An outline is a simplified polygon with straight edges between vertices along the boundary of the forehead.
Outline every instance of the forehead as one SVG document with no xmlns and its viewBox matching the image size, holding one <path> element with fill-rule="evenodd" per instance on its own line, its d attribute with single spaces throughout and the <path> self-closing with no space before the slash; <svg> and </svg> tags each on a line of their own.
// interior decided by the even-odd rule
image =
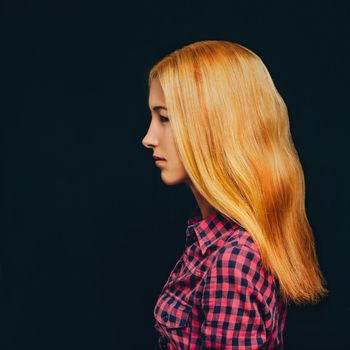
<svg viewBox="0 0 350 350">
<path fill-rule="evenodd" d="M 159 81 L 156 77 L 151 83 L 149 94 L 149 108 L 152 109 L 156 106 L 166 106 L 164 94 Z"/>
</svg>

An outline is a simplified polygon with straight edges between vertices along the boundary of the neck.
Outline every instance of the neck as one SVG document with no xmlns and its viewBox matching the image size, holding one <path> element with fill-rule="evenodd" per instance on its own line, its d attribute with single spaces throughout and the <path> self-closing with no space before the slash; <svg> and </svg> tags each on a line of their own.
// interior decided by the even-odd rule
<svg viewBox="0 0 350 350">
<path fill-rule="evenodd" d="M 198 191 L 191 183 L 189 186 L 196 200 L 198 206 L 200 210 L 202 218 L 203 219 L 212 213 L 216 211 L 214 207 L 212 207 Z"/>
</svg>

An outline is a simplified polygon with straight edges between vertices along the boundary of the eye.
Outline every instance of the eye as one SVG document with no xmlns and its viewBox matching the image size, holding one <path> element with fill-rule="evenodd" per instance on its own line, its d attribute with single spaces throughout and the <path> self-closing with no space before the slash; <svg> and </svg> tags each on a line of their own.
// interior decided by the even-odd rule
<svg viewBox="0 0 350 350">
<path fill-rule="evenodd" d="M 165 122 L 169 120 L 167 117 L 160 115 L 160 118 L 162 122 Z"/>
</svg>

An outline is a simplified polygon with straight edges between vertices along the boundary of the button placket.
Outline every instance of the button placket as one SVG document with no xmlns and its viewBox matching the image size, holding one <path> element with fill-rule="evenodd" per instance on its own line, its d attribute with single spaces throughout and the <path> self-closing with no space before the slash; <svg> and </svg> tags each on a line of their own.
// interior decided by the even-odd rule
<svg viewBox="0 0 350 350">
<path fill-rule="evenodd" d="M 167 280 L 162 289 L 161 295 L 167 287 L 171 284 L 172 284 L 174 280 L 178 277 L 179 273 L 180 270 L 183 264 L 183 258 L 181 255 L 181 257 L 177 262 L 175 266 L 172 271 L 171 271 Z"/>
<path fill-rule="evenodd" d="M 164 337 L 166 336 L 162 336 L 159 338 L 159 342 L 161 349 L 168 349 L 168 342 L 169 342 L 168 338 Z"/>
</svg>

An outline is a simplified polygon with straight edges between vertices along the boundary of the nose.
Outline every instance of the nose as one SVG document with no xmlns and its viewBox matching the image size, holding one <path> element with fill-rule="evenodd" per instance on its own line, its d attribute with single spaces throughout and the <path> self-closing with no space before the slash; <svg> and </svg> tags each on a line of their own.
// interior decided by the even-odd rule
<svg viewBox="0 0 350 350">
<path fill-rule="evenodd" d="M 147 133 L 142 140 L 142 143 L 145 148 L 150 148 L 155 147 L 156 141 L 153 139 L 151 139 L 149 133 Z"/>
</svg>

